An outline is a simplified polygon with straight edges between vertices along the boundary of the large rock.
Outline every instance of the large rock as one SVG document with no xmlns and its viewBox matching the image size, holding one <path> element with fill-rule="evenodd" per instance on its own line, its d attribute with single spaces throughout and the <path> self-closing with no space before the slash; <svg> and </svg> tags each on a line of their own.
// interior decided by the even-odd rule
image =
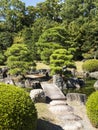
<svg viewBox="0 0 98 130">
<path fill-rule="evenodd" d="M 69 106 L 66 102 L 65 100 L 54 100 L 50 102 L 50 106 L 49 109 L 54 115 L 55 113 L 56 118 L 60 121 L 60 126 L 62 126 L 62 129 L 60 130 L 83 130 L 82 118 L 79 116 L 74 114 L 74 112 L 73 107 Z"/>
<path fill-rule="evenodd" d="M 10 78 L 5 78 L 1 80 L 3 81 L 1 82 L 5 82 L 3 83 L 7 84 L 15 85 L 15 82 Z"/>
<path fill-rule="evenodd" d="M 53 84 L 57 85 L 61 90 L 63 87 L 63 81 L 64 83 L 62 76 L 60 75 L 53 75 Z"/>
<path fill-rule="evenodd" d="M 41 89 L 34 89 L 30 91 L 30 95 L 31 99 L 35 102 L 46 102 L 46 97 L 44 91 Z"/>
<path fill-rule="evenodd" d="M 98 90 L 98 79 L 94 84 L 95 91 L 96 90 Z"/>
<path fill-rule="evenodd" d="M 26 79 L 24 83 L 25 87 L 28 88 L 32 88 L 30 80 Z"/>
<path fill-rule="evenodd" d="M 30 84 L 32 84 L 33 89 L 42 89 L 41 85 L 39 81 L 34 81 Z"/>
<path fill-rule="evenodd" d="M 94 72 L 89 73 L 89 77 L 93 78 L 98 79 L 98 71 Z"/>
<path fill-rule="evenodd" d="M 67 101 L 73 101 L 77 102 L 81 104 L 85 104 L 86 102 L 86 94 L 74 93 L 69 93 L 66 95 Z"/>
<path fill-rule="evenodd" d="M 50 105 L 49 110 L 53 113 L 57 115 L 62 115 L 62 116 L 69 113 L 73 113 L 73 108 L 66 103 L 65 101 L 61 100 L 54 100 L 50 102 Z"/>
<path fill-rule="evenodd" d="M 69 88 L 74 89 L 79 89 L 85 85 L 85 83 L 83 79 L 75 78 L 70 78 L 64 83 L 63 88 L 64 89 L 71 89 Z"/>
</svg>

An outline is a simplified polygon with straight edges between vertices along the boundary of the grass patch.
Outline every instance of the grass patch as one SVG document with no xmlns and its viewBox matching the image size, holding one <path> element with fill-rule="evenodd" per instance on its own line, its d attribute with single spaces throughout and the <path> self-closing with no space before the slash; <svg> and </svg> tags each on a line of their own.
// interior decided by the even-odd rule
<svg viewBox="0 0 98 130">
<path fill-rule="evenodd" d="M 37 109 L 38 117 L 38 119 L 42 119 L 47 121 L 54 122 L 55 124 L 56 120 L 55 117 L 49 110 L 49 105 L 45 103 L 36 103 L 35 105 Z"/>
<path fill-rule="evenodd" d="M 41 62 L 37 62 L 36 64 L 36 68 L 37 70 L 40 69 L 50 69 L 49 65 L 47 65 Z"/>
<path fill-rule="evenodd" d="M 83 62 L 81 61 L 77 61 L 75 62 L 76 66 L 78 72 L 83 72 L 82 68 Z"/>
</svg>

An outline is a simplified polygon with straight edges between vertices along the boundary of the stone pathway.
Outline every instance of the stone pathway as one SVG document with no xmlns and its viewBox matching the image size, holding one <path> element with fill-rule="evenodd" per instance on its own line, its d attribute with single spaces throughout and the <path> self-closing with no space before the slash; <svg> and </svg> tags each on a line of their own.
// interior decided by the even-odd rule
<svg viewBox="0 0 98 130">
<path fill-rule="evenodd" d="M 81 105 L 78 103 L 72 102 L 68 102 L 69 106 L 71 106 L 72 109 L 73 107 L 74 115 L 78 115 L 77 116 L 78 121 L 81 122 L 79 123 L 74 122 L 74 121 L 70 123 L 72 124 L 68 124 L 69 123 L 64 121 L 66 120 L 63 118 L 71 119 L 69 118 L 74 118 L 76 121 L 75 116 L 71 116 L 70 114 L 68 115 L 69 114 L 64 114 L 61 116 L 58 114 L 51 112 L 50 108 L 51 106 L 50 104 L 40 103 L 35 104 L 37 105 L 38 114 L 39 118 L 38 122 L 38 126 L 37 130 L 69 130 L 69 129 L 65 128 L 67 129 L 64 129 L 64 124 L 66 123 L 70 126 L 71 126 L 70 129 L 70 130 L 74 130 L 72 129 L 74 128 L 76 130 L 74 126 L 77 126 L 78 128 L 80 130 L 98 130 L 98 128 L 94 128 L 91 124 L 87 116 L 86 112 L 85 105 Z M 80 127 L 80 123 L 83 125 L 82 126 L 82 128 L 79 128 Z"/>
<path fill-rule="evenodd" d="M 46 96 L 47 96 L 52 100 L 65 100 L 65 97 L 61 90 L 54 84 L 53 83 L 49 84 L 49 83 L 44 82 L 42 83 L 41 84 L 41 85 L 44 91 Z"/>
<path fill-rule="evenodd" d="M 83 130 L 98 130 L 98 128 L 94 128 L 91 124 L 89 118 L 87 116 L 86 109 L 85 105 L 81 104 L 77 102 L 68 102 L 69 105 L 73 107 L 74 111 L 74 113 L 81 117 L 83 122 L 83 126 L 84 126 Z"/>
<path fill-rule="evenodd" d="M 54 124 L 50 121 L 51 122 L 47 122 L 44 120 L 45 121 L 40 120 L 41 122 L 40 124 L 42 127 L 41 126 L 41 130 L 98 130 L 98 129 L 94 128 L 91 124 L 87 116 L 86 111 L 85 105 L 75 102 L 67 102 L 65 97 L 59 88 L 55 85 L 54 84 L 42 83 L 41 85 L 46 95 L 47 96 L 51 98 L 53 100 L 50 102 L 51 103 L 47 105 L 48 109 L 51 113 L 50 117 L 49 118 L 53 116 L 55 117 L 56 121 L 56 123 Z M 48 127 L 44 127 L 43 128 L 42 124 L 49 126 Z M 40 130 L 39 128 L 38 130 Z"/>
<path fill-rule="evenodd" d="M 82 118 L 80 117 L 76 114 L 74 114 L 74 112 L 73 107 L 72 107 L 67 104 L 66 105 L 66 101 L 60 100 L 54 100 L 50 102 L 50 105 L 49 109 L 55 116 L 59 121 L 59 125 L 61 126 L 63 130 L 83 130 L 83 125 Z"/>
</svg>

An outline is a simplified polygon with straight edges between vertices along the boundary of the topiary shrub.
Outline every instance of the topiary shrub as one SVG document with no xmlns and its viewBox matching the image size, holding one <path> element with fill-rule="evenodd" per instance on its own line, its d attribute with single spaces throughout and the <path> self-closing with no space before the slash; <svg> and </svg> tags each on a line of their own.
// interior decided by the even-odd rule
<svg viewBox="0 0 98 130">
<path fill-rule="evenodd" d="M 98 128 L 98 91 L 95 91 L 97 92 L 92 93 L 88 99 L 86 104 L 87 114 L 91 122 L 94 127 Z"/>
<path fill-rule="evenodd" d="M 83 63 L 82 67 L 84 71 L 92 72 L 97 71 L 98 71 L 98 60 L 94 59 L 90 59 L 92 60 L 88 60 Z"/>
<path fill-rule="evenodd" d="M 0 130 L 34 130 L 36 129 L 37 119 L 37 114 L 34 103 L 31 100 L 28 93 L 23 90 L 23 89 L 10 85 L 8 85 L 0 83 Z"/>
<path fill-rule="evenodd" d="M 70 51 L 65 49 L 56 49 L 52 54 L 50 57 L 50 62 L 51 74 L 56 74 L 61 73 L 64 66 L 72 68 L 74 65 L 75 67 L 75 64 L 73 60 L 72 61 L 73 57 L 73 54 L 71 54 L 71 49 L 70 47 Z"/>
<path fill-rule="evenodd" d="M 57 67 L 59 66 L 56 67 L 52 66 L 51 69 L 51 74 L 53 75 L 54 74 L 58 74 L 62 73 L 62 67 Z"/>
</svg>

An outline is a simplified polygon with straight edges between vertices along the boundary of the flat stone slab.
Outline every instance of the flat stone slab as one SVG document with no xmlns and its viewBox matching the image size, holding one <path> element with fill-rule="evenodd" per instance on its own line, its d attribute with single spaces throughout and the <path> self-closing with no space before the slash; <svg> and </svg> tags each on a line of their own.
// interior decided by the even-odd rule
<svg viewBox="0 0 98 130">
<path fill-rule="evenodd" d="M 74 115 L 74 111 L 72 107 L 67 104 L 65 104 L 65 101 L 59 100 L 54 100 L 50 102 L 49 110 L 52 112 L 59 121 L 60 126 L 64 129 L 62 130 L 83 130 L 83 122 L 81 117 L 75 114 Z"/>
<path fill-rule="evenodd" d="M 50 83 L 52 84 L 48 83 L 43 83 L 45 82 L 41 83 L 41 85 L 44 91 L 46 96 L 47 96 L 52 100 L 65 100 L 66 99 L 65 96 L 60 89 L 60 88 L 57 87 L 59 86 L 55 86 L 57 85 Z"/>
</svg>

